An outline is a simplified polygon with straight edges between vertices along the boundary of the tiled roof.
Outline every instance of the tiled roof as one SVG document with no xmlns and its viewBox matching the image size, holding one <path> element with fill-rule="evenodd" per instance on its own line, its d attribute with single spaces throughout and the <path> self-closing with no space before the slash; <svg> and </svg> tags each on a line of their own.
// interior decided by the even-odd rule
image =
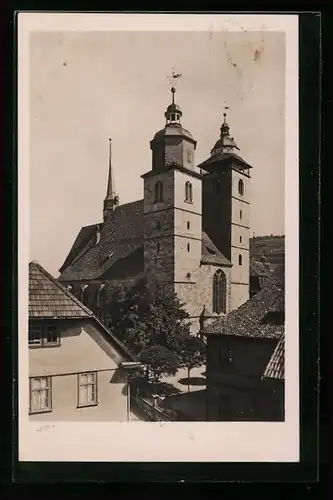
<svg viewBox="0 0 333 500">
<path fill-rule="evenodd" d="M 271 379 L 284 380 L 285 374 L 285 335 L 283 334 L 276 347 L 268 363 L 262 378 L 267 379 Z"/>
<path fill-rule="evenodd" d="M 125 274 L 131 272 L 133 277 L 144 271 L 143 235 L 144 231 L 143 199 L 135 202 L 116 207 L 111 220 L 100 225 L 100 241 L 96 243 L 97 225 L 89 226 L 82 228 L 65 262 L 60 270 L 61 274 L 58 279 L 63 282 L 83 281 L 106 278 L 111 279 L 123 278 Z M 206 233 L 202 232 L 202 263 L 223 266 L 231 266 L 231 264 L 216 247 Z"/>
<path fill-rule="evenodd" d="M 127 359 L 135 361 L 135 357 L 118 338 L 114 336 L 98 318 L 94 315 L 92 311 L 83 304 L 66 289 L 39 264 L 36 262 L 29 262 L 29 319 L 71 319 L 90 318 L 96 323 L 98 323 L 109 341 L 119 349 Z"/>
<path fill-rule="evenodd" d="M 90 234 L 90 241 L 85 241 L 81 248 L 76 249 L 76 257 L 70 261 L 69 257 L 66 259 L 67 265 L 63 265 L 60 271 L 61 273 L 59 280 L 64 282 L 89 280 L 102 278 L 106 274 L 111 274 L 111 268 L 118 264 L 126 267 L 128 260 L 135 253 L 137 263 L 137 267 L 134 271 L 135 275 L 143 270 L 143 254 L 141 259 L 138 250 L 143 244 L 143 199 L 135 202 L 117 206 L 112 216 L 113 220 L 100 225 L 100 241 L 96 244 L 96 239 L 97 225 L 88 227 L 95 228 Z"/>
<path fill-rule="evenodd" d="M 272 273 L 269 270 L 263 263 L 252 258 L 250 258 L 250 276 L 270 277 L 271 277 Z"/>
<path fill-rule="evenodd" d="M 29 318 L 84 318 L 91 317 L 93 314 L 87 307 L 82 304 L 36 262 L 29 263 Z"/>
<path fill-rule="evenodd" d="M 281 287 L 274 283 L 270 283 L 249 300 L 236 309 L 230 312 L 227 316 L 220 318 L 209 325 L 206 330 L 206 334 L 216 333 L 226 335 L 230 335 L 257 338 L 266 338 L 279 339 L 284 331 L 284 325 L 280 325 L 268 324 L 263 321 L 268 312 L 284 312 L 284 291 Z"/>
<path fill-rule="evenodd" d="M 204 231 L 202 234 L 202 257 L 201 259 L 202 263 L 215 265 L 228 266 L 232 265 L 230 261 L 219 251 L 208 236 Z"/>
<path fill-rule="evenodd" d="M 59 271 L 61 272 L 68 267 L 69 264 L 73 262 L 82 251 L 84 249 L 90 244 L 96 236 L 98 225 L 101 229 L 103 225 L 102 223 L 100 224 L 95 224 L 87 226 L 81 228 L 77 237 L 74 242 L 70 251 Z"/>
</svg>

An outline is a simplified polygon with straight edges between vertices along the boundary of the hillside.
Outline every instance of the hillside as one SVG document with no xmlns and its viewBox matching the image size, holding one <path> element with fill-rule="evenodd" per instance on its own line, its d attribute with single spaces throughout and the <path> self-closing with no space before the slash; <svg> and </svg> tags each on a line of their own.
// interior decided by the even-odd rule
<svg viewBox="0 0 333 500">
<path fill-rule="evenodd" d="M 284 263 L 285 247 L 285 239 L 284 235 L 268 235 L 266 236 L 259 236 L 250 238 L 250 257 L 256 260 L 260 260 L 261 256 L 265 255 L 268 261 L 272 266 L 274 268 Z"/>
</svg>

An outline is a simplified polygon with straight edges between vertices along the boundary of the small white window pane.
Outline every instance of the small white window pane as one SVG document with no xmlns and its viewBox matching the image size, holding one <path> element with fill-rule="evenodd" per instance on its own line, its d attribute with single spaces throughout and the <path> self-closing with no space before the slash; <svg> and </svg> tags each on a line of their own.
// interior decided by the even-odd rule
<svg viewBox="0 0 333 500">
<path fill-rule="evenodd" d="M 80 405 L 84 405 L 87 404 L 87 395 L 86 386 L 82 385 L 81 384 L 79 391 L 79 403 Z"/>
</svg>

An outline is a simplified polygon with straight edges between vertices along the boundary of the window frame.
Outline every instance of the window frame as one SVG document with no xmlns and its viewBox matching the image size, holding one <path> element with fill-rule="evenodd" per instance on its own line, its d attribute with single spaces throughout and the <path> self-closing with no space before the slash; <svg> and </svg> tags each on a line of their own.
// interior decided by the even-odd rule
<svg viewBox="0 0 333 500">
<path fill-rule="evenodd" d="M 187 150 L 186 153 L 187 157 L 186 160 L 187 158 L 187 163 L 192 163 L 192 152 L 191 150 Z"/>
<path fill-rule="evenodd" d="M 190 221 L 187 221 L 187 230 L 190 230 Z"/>
<path fill-rule="evenodd" d="M 154 188 L 154 203 L 164 202 L 163 201 L 163 182 L 159 180 L 158 179 L 155 183 Z"/>
<path fill-rule="evenodd" d="M 54 323 L 48 324 L 29 324 L 28 329 L 29 329 L 28 334 L 28 348 L 40 348 L 53 347 L 57 347 L 61 346 L 61 333 L 58 325 Z M 34 329 L 39 330 L 40 334 L 40 338 L 38 343 L 36 342 L 30 342 L 30 332 Z M 47 338 L 48 334 L 48 330 L 54 328 L 57 337 L 55 342 L 48 341 Z"/>
<path fill-rule="evenodd" d="M 52 404 L 52 376 L 36 376 L 34 377 L 29 377 L 29 414 L 31 415 L 43 413 L 49 413 L 53 411 Z M 48 404 L 47 408 L 42 408 L 32 409 L 32 392 L 37 392 L 46 391 Z M 47 379 L 47 387 L 43 388 L 34 388 L 33 390 L 32 384 L 33 386 L 33 381 L 38 380 Z"/>
<path fill-rule="evenodd" d="M 243 265 L 242 256 L 242 254 L 239 254 L 238 259 L 238 265 L 241 266 Z"/>
<path fill-rule="evenodd" d="M 190 252 L 190 243 L 187 243 L 187 252 Z"/>
<path fill-rule="evenodd" d="M 227 281 L 225 273 L 220 269 L 215 272 L 213 278 L 212 308 L 213 313 L 219 314 L 226 314 L 227 310 Z"/>
<path fill-rule="evenodd" d="M 77 408 L 83 408 L 95 406 L 98 406 L 99 403 L 98 398 L 98 372 L 96 371 L 89 371 L 87 372 L 82 372 L 77 374 Z M 88 387 L 91 385 L 94 387 L 94 400 L 89 402 L 81 402 L 80 399 L 80 390 L 81 386 Z M 94 380 L 92 384 L 88 382 L 84 384 L 80 383 L 80 377 L 84 375 L 90 375 L 93 374 L 94 376 Z"/>
<path fill-rule="evenodd" d="M 238 192 L 242 197 L 244 194 L 244 181 L 241 179 L 239 179 L 238 184 Z"/>
<path fill-rule="evenodd" d="M 191 182 L 190 181 L 186 181 L 185 184 L 185 200 L 183 200 L 187 203 L 193 203 L 193 187 Z"/>
</svg>

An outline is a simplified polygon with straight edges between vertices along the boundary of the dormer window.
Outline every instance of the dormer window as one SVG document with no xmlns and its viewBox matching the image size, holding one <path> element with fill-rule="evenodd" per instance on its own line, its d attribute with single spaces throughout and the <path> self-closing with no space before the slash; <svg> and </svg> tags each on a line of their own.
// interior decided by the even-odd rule
<svg viewBox="0 0 333 500">
<path fill-rule="evenodd" d="M 105 284 L 101 284 L 98 289 L 97 292 L 97 304 L 96 304 L 98 308 L 101 307 L 102 303 L 105 301 Z"/>
<path fill-rule="evenodd" d="M 154 193 L 155 197 L 155 202 L 159 202 L 163 201 L 163 184 L 161 181 L 157 181 L 155 184 L 155 189 Z"/>
<path fill-rule="evenodd" d="M 88 285 L 84 285 L 81 287 L 80 294 L 80 301 L 85 304 L 87 305 Z"/>
</svg>

